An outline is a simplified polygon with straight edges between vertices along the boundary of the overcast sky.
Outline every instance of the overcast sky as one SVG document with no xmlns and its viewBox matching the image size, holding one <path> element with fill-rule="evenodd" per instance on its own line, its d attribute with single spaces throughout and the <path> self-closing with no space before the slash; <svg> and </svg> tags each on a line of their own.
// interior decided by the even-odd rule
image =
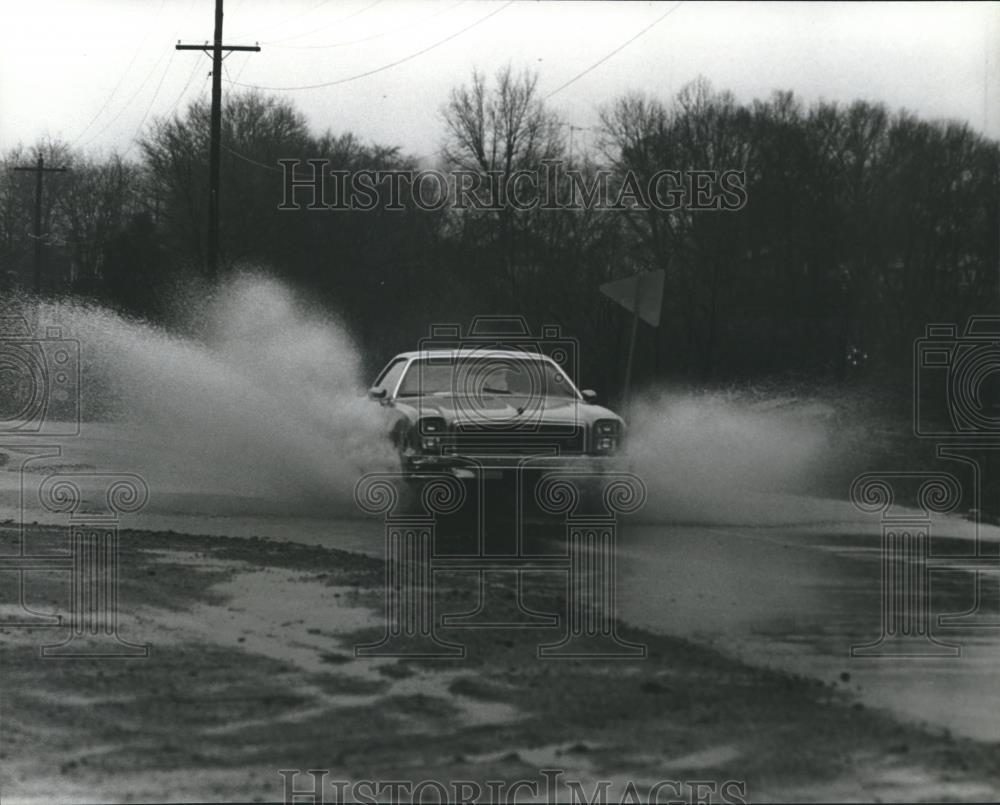
<svg viewBox="0 0 1000 805">
<path fill-rule="evenodd" d="M 542 94 L 569 122 L 584 129 L 596 124 L 596 107 L 629 90 L 641 90 L 666 99 L 699 74 L 744 100 L 767 96 L 775 89 L 792 89 L 803 101 L 869 99 L 931 117 L 957 118 L 997 138 L 1000 131 L 1000 3 L 841 3 L 558 2 L 461 0 L 226 0 L 225 42 L 262 45 L 262 53 L 234 53 L 226 60 L 224 78 L 241 84 L 283 88 L 330 84 L 319 88 L 273 90 L 295 101 L 316 130 L 352 131 L 369 141 L 401 146 L 415 156 L 433 155 L 441 139 L 440 109 L 451 87 L 467 80 L 473 66 L 491 72 L 508 61 L 538 70 Z M 48 135 L 84 148 L 125 151 L 154 116 L 166 114 L 209 90 L 209 58 L 195 51 L 174 51 L 177 40 L 196 44 L 212 38 L 214 0 L 2 0 L 4 11 L 0 32 L 0 149 Z M 591 134 L 583 129 L 573 133 L 581 148 Z"/>
</svg>

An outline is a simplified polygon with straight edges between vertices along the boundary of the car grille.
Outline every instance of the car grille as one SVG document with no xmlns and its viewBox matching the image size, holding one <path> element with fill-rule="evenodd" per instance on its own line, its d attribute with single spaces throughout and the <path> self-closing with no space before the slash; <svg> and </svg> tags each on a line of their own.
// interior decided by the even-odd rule
<svg viewBox="0 0 1000 805">
<path fill-rule="evenodd" d="M 537 425 L 533 427 L 486 427 L 473 423 L 463 423 L 456 426 L 450 435 L 447 451 L 457 454 L 478 455 L 500 454 L 517 455 L 550 455 L 583 454 L 586 449 L 586 432 L 584 427 L 577 425 Z"/>
</svg>

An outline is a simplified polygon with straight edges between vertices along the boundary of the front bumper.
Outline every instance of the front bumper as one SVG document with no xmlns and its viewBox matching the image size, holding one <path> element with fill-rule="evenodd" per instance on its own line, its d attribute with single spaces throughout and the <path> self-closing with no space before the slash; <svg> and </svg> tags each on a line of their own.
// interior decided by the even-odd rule
<svg viewBox="0 0 1000 805">
<path fill-rule="evenodd" d="M 411 455 L 404 459 L 405 470 L 416 477 L 425 474 L 449 474 L 456 478 L 467 479 L 483 478 L 488 480 L 514 478 L 520 475 L 532 475 L 556 472 L 599 476 L 617 472 L 628 472 L 631 468 L 622 455 L 598 455 L 576 454 L 553 456 L 540 456 L 516 454 L 462 455 L 443 453 Z"/>
</svg>

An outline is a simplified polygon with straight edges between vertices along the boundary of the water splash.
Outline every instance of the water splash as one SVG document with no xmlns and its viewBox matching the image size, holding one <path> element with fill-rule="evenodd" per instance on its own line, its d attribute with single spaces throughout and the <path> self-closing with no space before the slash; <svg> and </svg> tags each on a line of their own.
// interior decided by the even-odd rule
<svg viewBox="0 0 1000 805">
<path fill-rule="evenodd" d="M 830 448 L 826 421 L 833 409 L 823 405 L 774 395 L 765 400 L 751 400 L 721 393 L 674 392 L 661 390 L 639 399 L 630 410 L 627 454 L 633 469 L 647 485 L 650 497 L 643 515 L 654 520 L 679 522 L 760 524 L 815 517 L 815 503 L 796 496 L 809 489 L 811 479 Z"/>
<path fill-rule="evenodd" d="M 366 471 L 394 469 L 395 457 L 387 439 L 386 410 L 366 399 L 359 349 L 338 320 L 260 271 L 244 271 L 211 290 L 192 287 L 179 307 L 184 313 L 167 328 L 127 318 L 96 305 L 73 301 L 43 303 L 36 313 L 40 325 L 60 325 L 64 334 L 81 344 L 83 428 L 80 437 L 62 440 L 63 462 L 142 474 L 151 488 L 151 507 L 214 517 L 257 515 L 355 516 L 354 484 Z M 822 410 L 779 397 L 751 400 L 731 395 L 660 390 L 637 401 L 630 413 L 628 460 L 651 491 L 643 516 L 663 522 L 735 522 L 757 524 L 798 517 L 788 500 L 802 491 L 830 449 Z M 804 519 L 815 519 L 814 503 L 798 498 Z"/>
<path fill-rule="evenodd" d="M 254 510 L 354 512 L 353 485 L 364 472 L 393 465 L 381 409 L 365 398 L 358 349 L 344 328 L 331 316 L 310 306 L 281 283 L 258 272 L 243 272 L 221 284 L 214 293 L 189 300 L 183 320 L 168 330 L 121 316 L 98 306 L 73 302 L 44 303 L 38 311 L 38 321 L 61 326 L 64 336 L 78 339 L 81 344 L 83 429 L 79 440 L 66 440 L 65 455 L 100 468 L 139 471 L 159 497 L 180 495 L 179 506 L 202 499 L 238 498 L 251 503 Z"/>
</svg>

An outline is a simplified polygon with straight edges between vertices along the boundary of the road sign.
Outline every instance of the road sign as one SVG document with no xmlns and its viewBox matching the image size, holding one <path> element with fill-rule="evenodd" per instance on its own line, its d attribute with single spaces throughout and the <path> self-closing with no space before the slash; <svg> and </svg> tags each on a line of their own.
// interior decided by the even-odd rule
<svg viewBox="0 0 1000 805">
<path fill-rule="evenodd" d="M 632 277 L 602 284 L 599 290 L 604 294 L 654 327 L 659 326 L 660 320 L 664 285 L 665 271 L 661 270 L 641 273 Z"/>
<path fill-rule="evenodd" d="M 638 326 L 638 322 L 640 318 L 655 327 L 659 327 L 664 285 L 665 271 L 661 269 L 656 271 L 640 273 L 625 279 L 605 283 L 600 286 L 600 291 L 632 313 L 633 318 L 627 358 L 624 385 L 623 404 L 627 408 L 630 402 L 632 370 Z"/>
</svg>

